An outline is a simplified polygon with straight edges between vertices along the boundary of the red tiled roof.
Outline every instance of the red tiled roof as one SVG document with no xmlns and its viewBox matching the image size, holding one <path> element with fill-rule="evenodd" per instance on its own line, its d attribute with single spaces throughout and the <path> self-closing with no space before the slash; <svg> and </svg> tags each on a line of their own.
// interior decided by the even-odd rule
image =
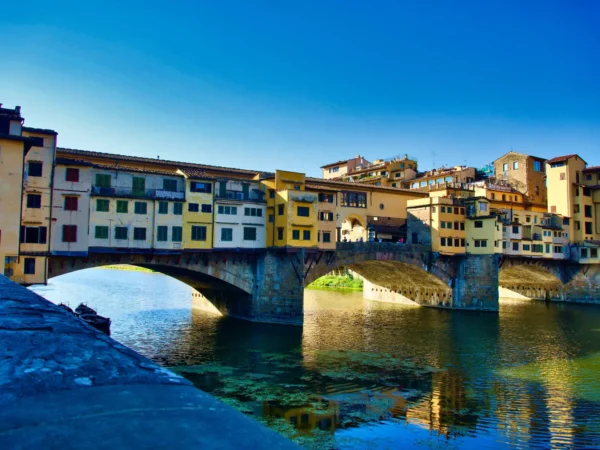
<svg viewBox="0 0 600 450">
<path fill-rule="evenodd" d="M 409 193 L 419 197 L 426 197 L 429 195 L 424 192 L 401 188 L 379 186 L 357 182 L 348 182 L 307 177 L 305 181 L 307 188 L 319 189 L 319 186 L 328 187 L 353 188 L 353 190 L 358 190 L 362 189 L 371 190 L 376 190 L 390 192 L 396 192 Z"/>
<path fill-rule="evenodd" d="M 22 131 L 30 132 L 35 133 L 41 134 L 58 135 L 56 131 L 49 129 L 35 128 L 22 126 Z"/>
<path fill-rule="evenodd" d="M 83 166 L 93 166 L 92 162 L 74 159 L 57 157 L 56 160 L 56 164 L 66 165 Z"/>
<path fill-rule="evenodd" d="M 319 168 L 325 168 L 341 164 L 345 163 L 349 161 L 349 159 L 345 160 L 343 160 L 328 164 L 322 166 Z"/>
<path fill-rule="evenodd" d="M 592 166 L 583 170 L 583 172 L 600 172 L 600 166 Z"/>
<path fill-rule="evenodd" d="M 123 172 L 131 172 L 152 174 L 163 175 L 174 177 L 183 177 L 174 171 L 161 170 L 143 169 L 134 168 L 115 165 L 101 164 L 93 164 L 92 167 L 107 170 L 117 170 Z"/>
<path fill-rule="evenodd" d="M 180 169 L 185 175 L 188 178 L 192 179 L 207 180 L 205 179 L 213 180 L 216 178 L 215 177 L 206 173 L 206 172 L 198 169 L 192 168 L 187 168 L 183 167 L 185 168 Z"/>
<path fill-rule="evenodd" d="M 228 172 L 256 176 L 260 171 L 241 169 L 193 163 L 142 157 L 114 154 L 107 153 L 58 147 L 57 149 L 57 153 L 87 157 L 99 158 L 111 160 L 117 160 L 135 162 L 142 162 L 146 163 L 173 166 L 179 168 L 183 168 L 183 167 L 204 169 L 210 171 Z"/>
<path fill-rule="evenodd" d="M 550 164 L 555 163 L 564 162 L 573 157 L 579 156 L 575 154 L 568 154 L 570 155 L 566 155 L 553 158 L 546 161 L 546 163 Z"/>
</svg>

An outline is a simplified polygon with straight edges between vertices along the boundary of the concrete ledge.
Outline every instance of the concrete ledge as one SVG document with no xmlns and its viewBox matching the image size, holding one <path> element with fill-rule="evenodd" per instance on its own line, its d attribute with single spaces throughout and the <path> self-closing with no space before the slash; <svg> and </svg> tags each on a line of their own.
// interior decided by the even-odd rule
<svg viewBox="0 0 600 450">
<path fill-rule="evenodd" d="M 156 364 L 103 334 L 34 293 L 0 276 L 0 449 L 55 448 L 59 449 L 102 448 L 297 448 L 286 439 L 199 390 L 183 378 Z"/>
</svg>

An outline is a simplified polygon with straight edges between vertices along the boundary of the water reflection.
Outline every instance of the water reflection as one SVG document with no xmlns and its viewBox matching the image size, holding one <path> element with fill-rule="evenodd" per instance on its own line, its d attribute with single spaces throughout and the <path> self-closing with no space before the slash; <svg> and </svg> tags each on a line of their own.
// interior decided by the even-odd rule
<svg viewBox="0 0 600 450">
<path fill-rule="evenodd" d="M 600 334 L 598 330 L 600 308 L 515 301 L 502 304 L 500 314 L 453 312 L 364 301 L 358 293 L 306 291 L 304 328 L 256 324 L 209 315 L 191 309 L 191 290 L 175 280 L 159 275 L 89 269 L 52 280 L 48 287 L 33 288 L 51 300 L 78 304 L 84 292 L 91 306 L 113 319 L 115 338 L 166 366 L 173 366 L 200 387 L 307 446 L 317 448 L 382 447 L 398 445 L 436 447 L 539 448 L 600 446 Z"/>
</svg>

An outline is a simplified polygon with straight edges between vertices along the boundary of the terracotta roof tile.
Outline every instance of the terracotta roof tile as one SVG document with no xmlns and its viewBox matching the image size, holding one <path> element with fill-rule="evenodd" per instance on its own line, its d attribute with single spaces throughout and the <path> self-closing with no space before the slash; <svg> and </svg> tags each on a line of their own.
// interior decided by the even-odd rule
<svg viewBox="0 0 600 450">
<path fill-rule="evenodd" d="M 600 172 L 600 166 L 590 166 L 592 167 L 587 167 L 587 168 L 582 171 L 584 172 Z"/>
<path fill-rule="evenodd" d="M 575 154 L 567 154 L 569 155 L 560 156 L 547 160 L 546 163 L 550 164 L 555 163 L 564 162 L 573 157 L 579 156 Z"/>
<path fill-rule="evenodd" d="M 320 168 L 325 168 L 341 164 L 345 163 L 349 161 L 349 159 L 345 160 L 342 160 L 332 163 L 321 166 Z"/>
<path fill-rule="evenodd" d="M 68 165 L 85 166 L 93 166 L 92 162 L 87 161 L 68 158 L 64 158 L 58 157 L 56 159 L 56 164 Z"/>
<path fill-rule="evenodd" d="M 206 179 L 211 180 L 217 179 L 213 176 L 206 173 L 205 171 L 193 168 L 185 168 L 185 167 L 179 170 L 185 174 L 186 177 L 191 179 L 206 180 Z"/>
<path fill-rule="evenodd" d="M 92 167 L 107 170 L 117 170 L 123 172 L 129 172 L 144 173 L 151 174 L 164 175 L 172 177 L 177 177 L 181 178 L 183 176 L 173 171 L 160 170 L 144 169 L 140 169 L 134 168 L 115 165 L 101 164 L 93 164 Z"/>
<path fill-rule="evenodd" d="M 137 162 L 141 162 L 166 166 L 175 166 L 178 168 L 182 168 L 186 167 L 191 168 L 196 168 L 215 171 L 229 172 L 254 176 L 261 172 L 261 171 L 250 170 L 200 164 L 193 163 L 142 157 L 114 154 L 107 153 L 58 147 L 57 149 L 57 153 L 107 159 L 110 160 L 115 160 Z"/>
<path fill-rule="evenodd" d="M 22 131 L 30 132 L 35 133 L 41 134 L 58 135 L 56 131 L 49 129 L 35 128 L 22 126 Z"/>
<path fill-rule="evenodd" d="M 428 193 L 408 189 L 379 186 L 357 182 L 346 182 L 334 180 L 329 180 L 307 177 L 305 181 L 307 187 L 318 188 L 318 186 L 329 187 L 333 188 L 337 187 L 346 188 L 362 189 L 371 190 L 391 192 L 398 192 L 409 193 L 419 197 L 428 197 Z"/>
</svg>

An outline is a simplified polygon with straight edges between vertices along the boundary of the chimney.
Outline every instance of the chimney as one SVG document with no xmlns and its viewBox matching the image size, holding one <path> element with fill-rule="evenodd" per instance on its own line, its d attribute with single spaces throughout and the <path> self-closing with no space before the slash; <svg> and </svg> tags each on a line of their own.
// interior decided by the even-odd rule
<svg viewBox="0 0 600 450">
<path fill-rule="evenodd" d="M 20 115 L 21 110 L 21 106 L 16 106 L 15 109 L 16 113 Z"/>
</svg>

